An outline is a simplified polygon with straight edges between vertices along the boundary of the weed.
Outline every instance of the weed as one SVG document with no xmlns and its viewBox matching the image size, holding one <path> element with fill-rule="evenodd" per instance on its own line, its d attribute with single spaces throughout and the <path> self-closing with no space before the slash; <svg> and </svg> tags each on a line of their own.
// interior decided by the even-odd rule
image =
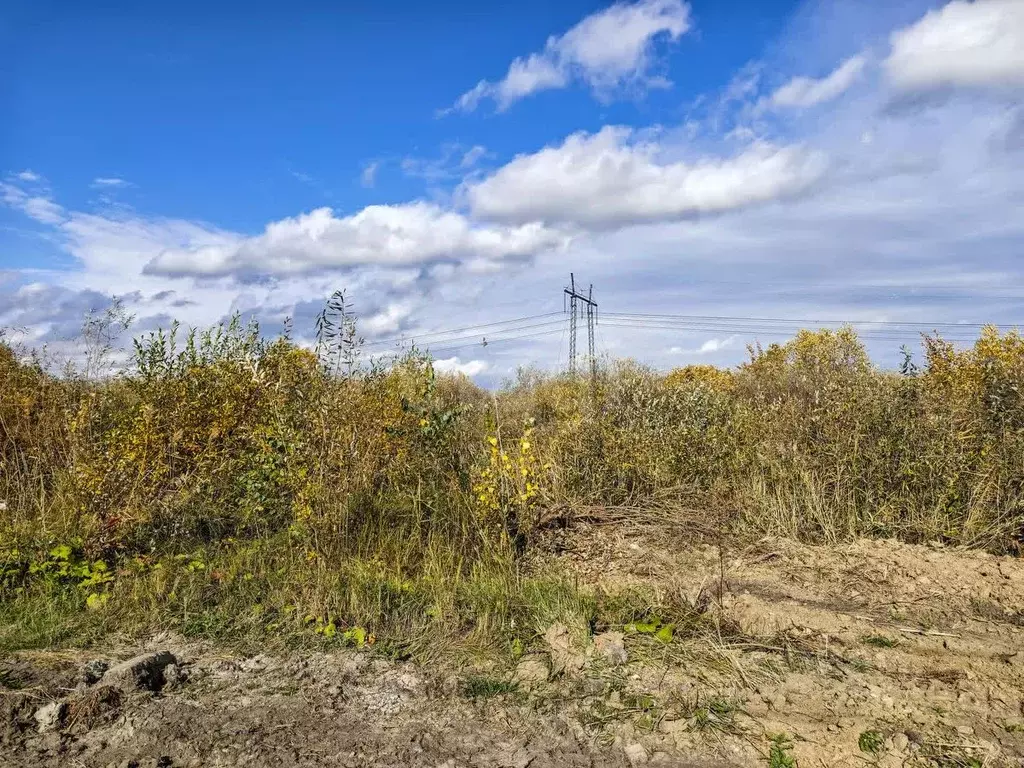
<svg viewBox="0 0 1024 768">
<path fill-rule="evenodd" d="M 863 752 L 874 756 L 879 754 L 882 750 L 884 745 L 885 737 L 883 733 L 877 730 L 866 730 L 859 735 L 858 742 L 859 749 Z"/>
<path fill-rule="evenodd" d="M 471 699 L 485 699 L 493 697 L 518 693 L 519 689 L 518 683 L 500 678 L 483 675 L 479 676 L 471 676 L 462 681 L 461 690 L 464 696 Z"/>
<path fill-rule="evenodd" d="M 882 635 L 868 635 L 861 638 L 862 642 L 868 645 L 881 648 L 893 648 L 900 644 L 898 640 Z"/>
<path fill-rule="evenodd" d="M 769 749 L 768 762 L 768 768 L 797 768 L 797 762 L 795 757 L 792 752 L 794 746 L 792 740 L 785 734 L 778 734 L 771 737 L 771 744 Z"/>
<path fill-rule="evenodd" d="M 738 709 L 733 703 L 723 698 L 712 698 L 693 709 L 689 717 L 689 725 L 692 730 L 703 732 L 712 731 L 733 732 L 737 729 L 735 720 Z"/>
</svg>

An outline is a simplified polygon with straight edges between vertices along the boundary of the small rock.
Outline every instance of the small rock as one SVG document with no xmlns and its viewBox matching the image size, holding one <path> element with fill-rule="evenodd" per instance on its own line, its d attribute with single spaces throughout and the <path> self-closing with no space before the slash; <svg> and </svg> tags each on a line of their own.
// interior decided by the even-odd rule
<svg viewBox="0 0 1024 768">
<path fill-rule="evenodd" d="M 621 632 L 606 632 L 594 637 L 594 644 L 597 652 L 604 660 L 613 665 L 618 665 L 626 663 L 628 656 L 624 646 L 624 634 Z"/>
<path fill-rule="evenodd" d="M 974 728 L 970 726 L 962 725 L 960 726 L 956 726 L 956 731 L 960 734 L 969 736 L 974 734 Z"/>
<path fill-rule="evenodd" d="M 898 752 L 902 752 L 906 750 L 909 744 L 909 740 L 905 733 L 901 732 L 898 732 L 892 736 L 892 743 L 894 751 Z"/>
<path fill-rule="evenodd" d="M 139 655 L 109 668 L 102 678 L 102 683 L 126 690 L 141 689 L 154 691 L 162 687 L 165 681 L 165 671 L 168 666 L 177 663 L 175 656 L 168 651 L 159 651 Z"/>
<path fill-rule="evenodd" d="M 41 707 L 36 711 L 34 716 L 37 723 L 39 732 L 44 733 L 56 729 L 61 725 L 67 710 L 67 704 L 63 701 L 53 701 Z"/>
<path fill-rule="evenodd" d="M 647 763 L 649 758 L 648 752 L 642 744 L 636 743 L 631 743 L 626 746 L 624 750 L 625 756 L 631 766 L 643 765 Z"/>
</svg>

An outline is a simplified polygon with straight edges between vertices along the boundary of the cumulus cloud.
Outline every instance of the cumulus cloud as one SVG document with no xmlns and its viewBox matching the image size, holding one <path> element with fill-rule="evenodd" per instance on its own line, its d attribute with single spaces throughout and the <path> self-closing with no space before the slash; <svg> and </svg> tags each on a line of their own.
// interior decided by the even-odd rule
<svg viewBox="0 0 1024 768">
<path fill-rule="evenodd" d="M 103 214 L 74 211 L 69 214 L 59 227 L 67 251 L 77 258 L 85 269 L 92 273 L 102 274 L 139 275 L 146 264 L 171 249 L 196 250 L 207 248 L 226 248 L 239 240 L 237 234 L 199 223 L 174 219 L 110 213 Z"/>
<path fill-rule="evenodd" d="M 692 162 L 662 162 L 657 144 L 633 141 L 635 132 L 623 127 L 605 127 L 596 134 L 576 133 L 559 145 L 517 157 L 485 180 L 466 185 L 463 191 L 474 215 L 501 221 L 514 222 L 536 221 L 569 223 L 597 229 L 638 223 L 664 221 L 726 211 L 802 192 L 818 179 L 826 167 L 822 154 L 796 146 L 779 147 L 768 144 L 755 144 L 736 156 L 697 159 Z"/>
<path fill-rule="evenodd" d="M 453 110 L 473 111 L 486 99 L 494 100 L 500 112 L 519 100 L 539 91 L 564 88 L 573 82 L 582 82 L 602 97 L 624 85 L 654 86 L 667 84 L 665 80 L 652 74 L 655 41 L 660 38 L 674 41 L 690 29 L 690 8 L 681 0 L 642 0 L 632 4 L 618 3 L 585 18 L 561 36 L 551 36 L 542 51 L 515 59 L 502 80 L 496 82 L 482 81 L 457 99 Z"/>
<path fill-rule="evenodd" d="M 534 222 L 516 226 L 489 226 L 477 224 L 460 214 L 429 203 L 417 202 L 408 204 L 370 206 L 350 216 L 338 217 L 327 207 L 268 224 L 262 234 L 252 237 L 237 236 L 218 243 L 192 248 L 168 249 L 151 260 L 144 269 L 147 274 L 172 276 L 279 275 L 298 274 L 368 265 L 399 266 L 427 264 L 440 261 L 465 261 L 480 259 L 491 262 L 528 258 L 542 251 L 564 245 L 565 235 Z"/>
<path fill-rule="evenodd" d="M 894 32 L 891 37 L 891 52 L 885 62 L 886 73 L 896 87 L 907 90 L 924 90 L 945 87 L 1024 86 L 1024 3 L 1019 0 L 954 0 L 940 9 L 931 11 L 914 24 Z"/>
<path fill-rule="evenodd" d="M 42 177 L 29 169 L 26 169 L 16 174 L 17 179 L 24 182 L 35 182 L 40 181 Z"/>
<path fill-rule="evenodd" d="M 802 76 L 794 78 L 776 90 L 767 100 L 770 105 L 777 108 L 806 108 L 830 101 L 841 95 L 854 83 L 864 70 L 867 59 L 862 55 L 857 55 L 841 63 L 832 73 L 821 79 L 814 79 Z"/>
<path fill-rule="evenodd" d="M 475 359 L 462 362 L 458 356 L 448 358 L 434 361 L 434 366 L 436 370 L 446 373 L 460 373 L 470 377 L 475 377 L 489 369 L 489 365 L 486 361 Z"/>
</svg>

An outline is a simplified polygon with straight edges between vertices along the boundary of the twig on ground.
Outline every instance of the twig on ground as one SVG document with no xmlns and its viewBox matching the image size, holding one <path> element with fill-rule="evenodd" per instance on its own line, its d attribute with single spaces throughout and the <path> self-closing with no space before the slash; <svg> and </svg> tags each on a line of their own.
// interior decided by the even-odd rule
<svg viewBox="0 0 1024 768">
<path fill-rule="evenodd" d="M 907 627 L 893 627 L 898 631 L 913 634 L 928 636 L 935 636 L 959 638 L 962 636 L 955 633 L 948 633 L 931 630 L 926 630 Z"/>
</svg>

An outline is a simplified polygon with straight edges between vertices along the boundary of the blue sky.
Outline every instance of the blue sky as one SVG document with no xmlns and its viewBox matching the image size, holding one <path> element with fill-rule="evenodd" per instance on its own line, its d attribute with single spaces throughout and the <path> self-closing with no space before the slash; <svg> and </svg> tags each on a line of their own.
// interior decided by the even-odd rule
<svg viewBox="0 0 1024 768">
<path fill-rule="evenodd" d="M 744 2 L 648 0 L 630 3 L 376 4 L 364 9 L 337 3 L 14 3 L 0 23 L 0 321 L 25 342 L 72 355 L 82 314 L 120 295 L 144 329 L 176 319 L 205 326 L 237 310 L 273 324 L 292 314 L 300 331 L 324 295 L 343 287 L 355 301 L 371 342 L 561 310 L 560 289 L 571 269 L 590 282 L 607 312 L 746 318 L 849 319 L 863 322 L 878 360 L 891 363 L 901 341 L 914 342 L 918 323 L 957 324 L 948 334 L 968 339 L 973 323 L 1022 321 L 1024 220 L 1024 4 L 1021 0 Z M 777 323 L 672 319 L 668 328 L 610 317 L 600 334 L 602 353 L 633 355 L 662 368 L 689 362 L 736 363 L 748 342 L 781 340 Z M 452 350 L 446 364 L 492 382 L 524 362 L 553 367 L 565 362 L 565 333 Z"/>
</svg>

